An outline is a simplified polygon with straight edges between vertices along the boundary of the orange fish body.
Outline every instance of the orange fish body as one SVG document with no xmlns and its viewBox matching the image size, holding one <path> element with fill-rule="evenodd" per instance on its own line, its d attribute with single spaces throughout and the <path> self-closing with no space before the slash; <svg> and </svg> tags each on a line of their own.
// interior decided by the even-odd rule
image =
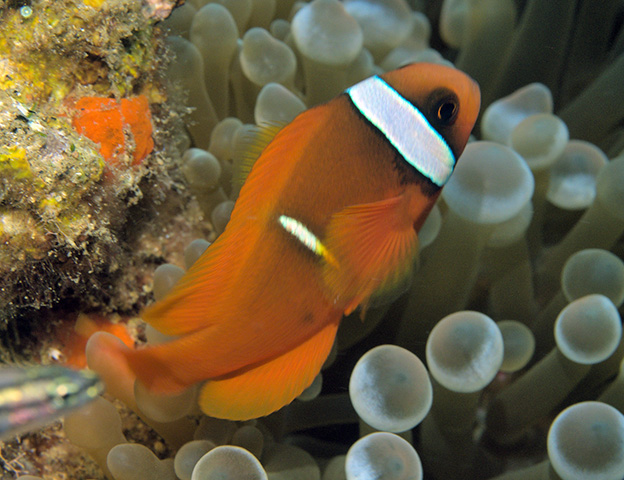
<svg viewBox="0 0 624 480">
<path fill-rule="evenodd" d="M 142 317 L 160 332 L 179 337 L 162 345 L 122 352 L 138 379 L 154 392 L 173 393 L 206 379 L 200 395 L 200 407 L 209 416 L 240 420 L 267 415 L 290 402 L 311 384 L 329 353 L 342 316 L 367 303 L 371 295 L 392 286 L 408 272 L 417 249 L 417 230 L 425 219 L 467 141 L 479 110 L 479 89 L 469 77 L 452 68 L 428 64 L 415 64 L 364 81 L 326 104 L 307 110 L 281 130 L 262 152 L 242 188 L 226 229 L 164 299 L 147 309 Z M 378 118 L 374 110 L 380 106 L 386 110 Z M 384 122 L 390 122 L 391 133 L 386 135 Z M 406 131 L 417 138 L 402 139 Z M 438 156 L 444 157 L 440 174 Z"/>
</svg>

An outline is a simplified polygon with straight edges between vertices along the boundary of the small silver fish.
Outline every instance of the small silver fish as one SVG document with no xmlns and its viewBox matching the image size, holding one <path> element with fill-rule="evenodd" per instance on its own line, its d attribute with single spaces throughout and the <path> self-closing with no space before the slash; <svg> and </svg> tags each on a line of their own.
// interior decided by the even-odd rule
<svg viewBox="0 0 624 480">
<path fill-rule="evenodd" d="M 20 433 L 38 428 L 94 400 L 103 390 L 103 386 L 98 375 L 92 371 L 84 370 L 78 371 L 56 365 L 49 366 L 5 367 L 0 369 L 0 440 L 6 440 Z"/>
</svg>

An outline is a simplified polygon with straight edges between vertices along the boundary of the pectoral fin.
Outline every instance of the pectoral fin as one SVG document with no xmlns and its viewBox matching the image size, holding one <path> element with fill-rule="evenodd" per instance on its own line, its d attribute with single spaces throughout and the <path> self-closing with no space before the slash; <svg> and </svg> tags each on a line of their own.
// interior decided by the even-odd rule
<svg viewBox="0 0 624 480">
<path fill-rule="evenodd" d="M 417 251 L 417 235 L 413 227 L 414 215 L 410 213 L 414 206 L 407 194 L 403 194 L 373 203 L 351 206 L 334 215 L 327 229 L 325 245 L 335 258 L 339 266 L 325 265 L 324 278 L 330 290 L 338 300 L 343 299 L 349 300 L 344 312 L 346 316 L 361 304 L 365 307 L 371 296 L 375 293 L 382 294 L 397 287 L 410 273 L 414 256 Z"/>
</svg>

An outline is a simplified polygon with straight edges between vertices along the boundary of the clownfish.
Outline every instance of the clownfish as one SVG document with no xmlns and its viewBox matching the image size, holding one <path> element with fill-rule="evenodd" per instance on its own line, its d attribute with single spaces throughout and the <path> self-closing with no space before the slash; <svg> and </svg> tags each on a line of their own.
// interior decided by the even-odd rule
<svg viewBox="0 0 624 480">
<path fill-rule="evenodd" d="M 200 408 L 209 416 L 240 421 L 267 415 L 291 402 L 313 381 L 330 352 L 341 318 L 358 307 L 364 308 L 372 296 L 392 288 L 409 273 L 417 248 L 417 233 L 449 177 L 468 140 L 479 111 L 480 93 L 477 84 L 462 72 L 446 66 L 418 63 L 365 79 L 327 103 L 301 113 L 266 143 L 243 185 L 225 230 L 174 287 L 167 297 L 144 310 L 143 319 L 164 334 L 178 337 L 166 343 L 141 349 L 129 349 L 120 344 L 116 352 L 149 390 L 164 394 L 177 392 L 204 380 L 199 397 Z"/>
</svg>

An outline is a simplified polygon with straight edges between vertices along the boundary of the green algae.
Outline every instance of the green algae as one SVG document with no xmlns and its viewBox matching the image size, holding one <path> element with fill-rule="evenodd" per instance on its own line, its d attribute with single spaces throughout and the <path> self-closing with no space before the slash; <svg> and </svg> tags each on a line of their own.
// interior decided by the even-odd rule
<svg viewBox="0 0 624 480">
<path fill-rule="evenodd" d="M 152 68 L 156 44 L 149 22 L 141 12 L 140 2 L 82 1 L 53 2 L 40 0 L 32 3 L 32 14 L 24 19 L 19 9 L 9 8 L 0 11 L 0 23 L 4 26 L 0 41 L 0 89 L 18 88 L 21 98 L 35 102 L 51 102 L 57 106 L 71 93 L 81 87 L 102 94 L 127 95 L 140 85 L 148 71 Z M 123 21 L 112 22 L 110 18 L 123 18 Z"/>
<path fill-rule="evenodd" d="M 3 246 L 0 249 L 0 263 L 10 268 L 15 269 L 20 262 L 31 260 L 40 260 L 48 247 L 48 240 L 37 221 L 27 212 L 8 208 L 4 208 L 0 210 L 0 244 Z"/>
<path fill-rule="evenodd" d="M 0 145 L 10 145 L 0 147 L 0 184 L 2 188 L 2 203 L 14 209 L 22 209 L 38 221 L 45 232 L 58 233 L 59 227 L 70 244 L 82 233 L 83 222 L 75 220 L 75 212 L 81 210 L 80 205 L 85 195 L 92 194 L 103 174 L 104 162 L 93 142 L 75 132 L 67 121 L 52 117 L 40 116 L 31 110 L 26 109 L 19 101 L 5 92 L 0 91 L 0 108 L 3 112 L 4 128 L 0 133 Z M 10 248 L 0 244 L 0 250 Z M 5 267 L 0 262 L 0 273 Z"/>
<path fill-rule="evenodd" d="M 26 159 L 26 150 L 22 147 L 14 147 L 4 148 L 0 147 L 0 176 L 5 177 L 12 178 L 16 180 L 21 180 L 31 178 L 33 175 L 29 164 Z"/>
<path fill-rule="evenodd" d="M 148 174 L 158 184 L 170 161 L 162 153 L 152 154 L 139 166 L 131 168 L 131 156 L 126 151 L 115 166 L 107 165 L 99 152 L 100 146 L 74 130 L 72 123 L 74 103 L 83 96 L 118 98 L 145 95 L 152 104 L 152 122 L 163 126 L 163 130 L 153 129 L 153 137 L 160 150 L 174 160 L 177 154 L 163 144 L 172 133 L 166 133 L 168 110 L 159 106 L 167 101 L 158 76 L 161 45 L 154 23 L 142 10 L 142 3 L 131 0 L 68 0 L 60 2 L 51 0 L 31 0 L 25 13 L 23 1 L 0 1 L 0 166 L 0 320 L 0 330 L 32 309 L 47 308 L 78 296 L 84 308 L 102 307 L 102 302 L 110 301 L 109 293 L 97 291 L 90 286 L 110 282 L 122 263 L 130 264 L 130 248 L 121 245 L 128 232 L 120 230 L 131 208 L 145 197 L 141 183 Z M 128 252 L 121 263 L 117 261 L 122 250 Z M 85 290 L 94 291 L 93 295 L 84 295 Z"/>
</svg>

